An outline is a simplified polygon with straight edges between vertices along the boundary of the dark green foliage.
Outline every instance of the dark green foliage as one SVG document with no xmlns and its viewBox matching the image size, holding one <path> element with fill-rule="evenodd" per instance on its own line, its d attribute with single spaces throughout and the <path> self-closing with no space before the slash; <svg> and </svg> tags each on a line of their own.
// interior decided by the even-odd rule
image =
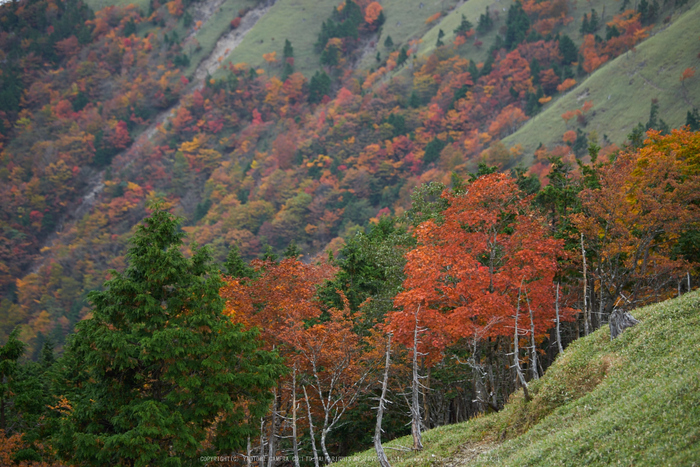
<svg viewBox="0 0 700 467">
<path fill-rule="evenodd" d="M 637 8 L 637 11 L 640 15 L 640 20 L 643 25 L 647 25 L 651 24 L 659 13 L 660 7 L 657 0 L 653 0 L 651 4 L 646 0 L 641 0 Z"/>
<path fill-rule="evenodd" d="M 181 68 L 187 68 L 190 64 L 190 60 L 187 54 L 176 54 L 173 59 L 173 63 L 176 67 Z"/>
<path fill-rule="evenodd" d="M 381 55 L 379 51 L 376 54 L 375 59 L 378 63 L 381 62 Z"/>
<path fill-rule="evenodd" d="M 293 58 L 294 56 L 294 52 L 293 47 L 291 43 L 288 39 L 285 39 L 285 42 L 283 52 L 283 56 L 285 59 L 288 58 Z"/>
<path fill-rule="evenodd" d="M 595 9 L 592 9 L 591 12 L 589 23 L 589 30 L 588 28 L 589 33 L 593 34 L 594 33 L 599 29 L 600 25 L 600 19 Z"/>
<path fill-rule="evenodd" d="M 527 36 L 527 33 L 530 27 L 530 22 L 527 15 L 523 9 L 520 1 L 517 1 L 510 6 L 506 22 L 506 27 L 505 46 L 508 50 L 512 50 L 519 44 L 524 41 Z"/>
<path fill-rule="evenodd" d="M 586 135 L 581 129 L 577 129 L 577 136 L 572 146 L 572 150 L 577 157 L 583 157 L 587 153 L 588 149 L 588 140 Z"/>
<path fill-rule="evenodd" d="M 132 35 L 136 34 L 137 28 L 136 30 L 136 25 L 133 19 L 131 19 L 124 25 L 123 32 L 124 37 L 129 37 Z M 185 27 L 191 26 L 193 20 L 191 15 L 186 11 L 184 18 L 185 23 Z M 189 25 L 187 23 L 189 17 Z"/>
<path fill-rule="evenodd" d="M 409 98 L 409 102 L 408 103 L 411 108 L 419 108 L 422 104 L 421 100 L 417 93 L 413 90 Z"/>
<path fill-rule="evenodd" d="M 206 215 L 210 208 L 212 204 L 212 200 L 208 198 L 197 205 L 195 209 L 194 216 L 193 220 L 195 223 L 202 219 Z"/>
<path fill-rule="evenodd" d="M 230 249 L 225 263 L 224 264 L 224 273 L 234 278 L 253 278 L 255 270 L 248 266 L 241 256 L 240 251 L 237 245 L 232 245 Z"/>
<path fill-rule="evenodd" d="M 260 416 L 266 413 L 271 396 L 269 391 L 282 370 L 278 356 L 260 349 L 256 331 L 247 331 L 223 315 L 223 299 L 217 294 L 222 284 L 218 272 L 211 268 L 208 250 L 194 248 L 191 259 L 179 252 L 184 234 L 179 227 L 180 221 L 156 204 L 152 215 L 138 226 L 127 255 L 128 264 L 123 274 L 112 270 L 113 278 L 105 283 L 104 290 L 92 292 L 89 297 L 94 306 L 93 317 L 78 324 L 76 333 L 68 345 L 64 358 L 65 393 L 74 409 L 63 421 L 54 443 L 63 458 L 86 465 L 200 465 L 199 456 L 242 449 L 248 436 L 253 436 Z M 204 447 L 209 435 L 212 447 Z"/>
<path fill-rule="evenodd" d="M 295 241 L 291 240 L 284 252 L 283 255 L 285 259 L 298 259 L 302 254 L 301 249 L 297 246 Z"/>
<path fill-rule="evenodd" d="M 539 112 L 543 105 L 538 100 L 544 96 L 544 92 L 541 86 L 538 86 L 536 93 L 526 92 L 526 106 L 525 111 L 528 116 L 534 116 Z"/>
<path fill-rule="evenodd" d="M 331 82 L 331 78 L 324 72 L 317 71 L 311 79 L 309 83 L 309 103 L 318 103 L 322 101 L 324 96 L 330 95 Z"/>
<path fill-rule="evenodd" d="M 589 24 L 588 15 L 584 14 L 581 26 L 579 30 L 582 35 L 588 34 L 589 32 Z"/>
<path fill-rule="evenodd" d="M 568 65 L 578 60 L 578 49 L 574 43 L 568 35 L 565 34 L 559 37 L 559 50 L 562 56 L 562 62 L 564 65 Z"/>
<path fill-rule="evenodd" d="M 318 53 L 324 50 L 329 39 L 334 38 L 344 38 L 357 39 L 359 36 L 359 26 L 363 23 L 364 19 L 360 7 L 352 1 L 348 0 L 341 12 L 334 8 L 331 18 L 323 22 L 315 46 Z"/>
<path fill-rule="evenodd" d="M 397 65 L 400 66 L 404 64 L 407 61 L 408 57 L 407 49 L 404 45 L 404 47 L 402 47 L 399 53 L 397 61 Z"/>
<path fill-rule="evenodd" d="M 549 161 L 551 165 L 550 172 L 547 176 L 549 183 L 536 196 L 535 200 L 549 218 L 555 237 L 569 240 L 567 248 L 576 247 L 577 236 L 571 234 L 574 230 L 569 218 L 570 214 L 579 210 L 579 203 L 578 194 L 581 189 L 581 185 L 573 180 L 571 175 L 572 169 L 570 165 L 563 162 L 560 157 L 551 157 Z"/>
<path fill-rule="evenodd" d="M 426 165 L 434 162 L 439 159 L 441 151 L 443 150 L 447 143 L 435 137 L 425 148 L 424 156 L 423 160 Z"/>
<path fill-rule="evenodd" d="M 668 125 L 664 120 L 659 118 L 659 107 L 657 99 L 652 99 L 649 119 L 646 125 L 646 130 L 652 129 L 661 131 L 662 134 L 670 134 L 670 129 Z"/>
<path fill-rule="evenodd" d="M 483 176 L 495 173 L 499 170 L 497 166 L 490 166 L 483 162 L 479 162 L 477 168 L 477 172 L 469 174 L 469 181 L 472 182 Z"/>
<path fill-rule="evenodd" d="M 394 45 L 394 43 L 390 35 L 388 35 L 384 42 L 384 47 L 386 47 L 388 49 L 392 49 Z"/>
<path fill-rule="evenodd" d="M 436 47 L 440 47 L 444 45 L 444 42 L 441 40 L 444 38 L 445 34 L 443 30 L 441 29 L 439 29 L 438 36 L 436 43 Z"/>
<path fill-rule="evenodd" d="M 608 41 L 613 38 L 621 36 L 620 35 L 620 33 L 616 26 L 611 26 L 613 27 L 606 25 L 606 41 Z"/>
<path fill-rule="evenodd" d="M 274 251 L 271 245 L 266 245 L 264 250 L 260 258 L 264 261 L 277 262 L 279 258 L 279 257 Z"/>
<path fill-rule="evenodd" d="M 541 69 L 540 65 L 537 59 L 533 57 L 533 58 L 530 63 L 530 67 L 532 79 L 533 84 L 536 85 L 540 83 L 539 76 Z"/>
<path fill-rule="evenodd" d="M 39 363 L 30 361 L 23 364 L 18 363 L 24 355 L 25 346 L 18 338 L 19 328 L 16 328 L 9 336 L 4 346 L 0 346 L 0 427 L 7 436 L 22 433 L 24 442 L 30 446 L 16 454 L 15 461 L 23 459 L 41 461 L 41 456 L 32 446 L 35 441 L 47 438 L 55 421 L 55 414 L 47 407 L 55 402 L 52 397 L 50 380 L 55 360 L 53 353 L 53 344 L 48 339 L 41 348 Z"/>
<path fill-rule="evenodd" d="M 527 170 L 521 167 L 517 167 L 511 170 L 511 175 L 515 178 L 519 188 L 524 192 L 529 195 L 538 193 L 541 187 L 541 184 L 538 177 L 535 175 L 527 175 Z"/>
<path fill-rule="evenodd" d="M 402 215 L 400 221 L 411 226 L 416 227 L 423 222 L 432 219 L 438 223 L 442 223 L 442 213 L 448 206 L 448 201 L 441 196 L 446 187 L 443 183 L 435 182 L 430 182 L 415 189 L 411 195 L 411 208 Z"/>
<path fill-rule="evenodd" d="M 691 111 L 687 111 L 686 121 L 685 125 L 688 125 L 690 131 L 700 131 L 700 114 L 697 108 L 695 108 Z"/>
<path fill-rule="evenodd" d="M 471 77 L 475 84 L 480 76 L 479 71 L 474 60 L 470 60 L 469 68 L 469 72 L 471 76 Z"/>
<path fill-rule="evenodd" d="M 395 224 L 396 220 L 388 216 L 383 216 L 376 225 L 372 226 L 367 234 L 359 233 L 349 239 L 346 245 L 341 249 L 337 264 L 340 270 L 333 280 L 327 282 L 319 291 L 319 296 L 327 305 L 342 308 L 342 301 L 336 290 L 343 291 L 350 303 L 351 308 L 355 309 L 370 297 L 371 301 L 363 307 L 363 322 L 366 329 L 383 319 L 386 313 L 393 308 L 393 298 L 400 289 L 404 278 L 403 270 L 405 265 L 404 253 L 415 244 L 412 236 L 402 227 Z"/>
<path fill-rule="evenodd" d="M 466 18 L 462 13 L 460 25 L 453 31 L 456 35 L 464 35 L 473 28 L 473 24 L 469 21 Z"/>
<path fill-rule="evenodd" d="M 642 147 L 644 143 L 644 139 L 646 138 L 646 130 L 644 125 L 640 121 L 634 129 L 626 136 L 629 142 L 628 146 L 633 149 L 637 149 Z"/>
<path fill-rule="evenodd" d="M 392 112 L 386 120 L 386 122 L 393 126 L 393 135 L 394 137 L 402 135 L 407 133 L 407 129 L 404 116 Z"/>
<path fill-rule="evenodd" d="M 485 13 L 481 14 L 477 25 L 476 30 L 479 34 L 485 34 L 493 28 L 493 20 L 490 14 L 488 7 L 486 7 Z"/>
</svg>

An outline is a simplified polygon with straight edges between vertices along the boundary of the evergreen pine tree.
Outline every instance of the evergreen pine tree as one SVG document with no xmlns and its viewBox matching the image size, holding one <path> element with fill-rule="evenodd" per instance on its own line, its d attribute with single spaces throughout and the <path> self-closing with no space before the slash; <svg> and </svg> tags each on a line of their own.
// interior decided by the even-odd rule
<svg viewBox="0 0 700 467">
<path fill-rule="evenodd" d="M 491 30 L 493 26 L 493 20 L 489 12 L 488 7 L 486 7 L 485 13 L 481 14 L 477 25 L 476 30 L 479 34 L 483 34 Z"/>
<path fill-rule="evenodd" d="M 559 49 L 562 56 L 562 62 L 564 65 L 568 65 L 578 60 L 578 49 L 572 40 L 568 35 L 565 34 L 560 37 L 559 42 Z"/>
<path fill-rule="evenodd" d="M 453 31 L 456 35 L 467 35 L 465 34 L 473 28 L 473 27 L 472 23 L 468 21 L 464 15 L 462 13 L 460 25 Z"/>
<path fill-rule="evenodd" d="M 392 49 L 394 45 L 394 43 L 390 35 L 388 35 L 384 42 L 384 46 L 388 49 Z"/>
<path fill-rule="evenodd" d="M 528 30 L 530 26 L 530 22 L 528 17 L 524 10 L 520 1 L 517 1 L 511 5 L 508 11 L 508 15 L 506 21 L 506 26 L 505 47 L 509 50 L 511 50 L 526 39 Z"/>
<path fill-rule="evenodd" d="M 686 124 L 689 128 L 690 131 L 700 131 L 700 114 L 697 108 L 695 108 L 691 111 L 687 112 L 686 120 Z"/>
<path fill-rule="evenodd" d="M 589 33 L 589 24 L 588 15 L 584 13 L 581 26 L 579 30 L 581 34 L 581 35 L 585 35 Z"/>
<path fill-rule="evenodd" d="M 599 29 L 600 25 L 600 20 L 598 15 L 595 9 L 592 9 L 589 22 L 589 31 L 590 33 L 594 33 Z"/>
<path fill-rule="evenodd" d="M 298 259 L 302 254 L 302 253 L 301 249 L 297 246 L 295 241 L 291 240 L 289 244 L 285 250 L 283 254 L 284 258 L 289 259 Z"/>
<path fill-rule="evenodd" d="M 128 265 L 123 273 L 113 271 L 103 290 L 88 295 L 94 307 L 92 318 L 80 322 L 64 354 L 66 392 L 72 411 L 64 419 L 54 445 L 65 459 L 82 465 L 196 465 L 200 456 L 243 449 L 249 436 L 255 436 L 260 416 L 266 414 L 271 398 L 270 391 L 283 368 L 275 354 L 260 350 L 256 331 L 246 331 L 222 313 L 224 303 L 218 292 L 222 284 L 218 273 L 211 267 L 208 250 L 195 248 L 191 258 L 186 258 L 180 251 L 184 234 L 179 227 L 180 221 L 165 210 L 161 204 L 153 204 L 154 213 L 138 226 L 127 255 Z"/>
<path fill-rule="evenodd" d="M 293 58 L 294 56 L 294 52 L 293 47 L 291 43 L 288 39 L 285 39 L 285 42 L 283 50 L 283 56 L 285 59 L 288 58 Z"/>
<path fill-rule="evenodd" d="M 234 278 L 253 278 L 254 272 L 253 268 L 250 268 L 242 258 L 239 249 L 237 245 L 232 245 L 230 249 L 225 264 L 224 262 L 225 273 Z"/>
<path fill-rule="evenodd" d="M 439 29 L 438 36 L 436 43 L 436 47 L 440 47 L 444 45 L 444 42 L 441 40 L 444 38 L 445 34 L 443 30 L 441 29 Z"/>
<path fill-rule="evenodd" d="M 399 53 L 399 55 L 397 61 L 397 65 L 399 66 L 405 63 L 408 58 L 407 50 L 406 47 L 402 47 Z"/>
</svg>

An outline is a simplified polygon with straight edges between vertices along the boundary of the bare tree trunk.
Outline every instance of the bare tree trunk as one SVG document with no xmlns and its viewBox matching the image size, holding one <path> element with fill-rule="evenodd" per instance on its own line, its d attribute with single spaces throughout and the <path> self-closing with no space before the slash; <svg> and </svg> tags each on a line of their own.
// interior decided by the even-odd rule
<svg viewBox="0 0 700 467">
<path fill-rule="evenodd" d="M 603 279 L 601 273 L 600 282 L 600 289 L 599 310 L 599 322 L 603 323 L 602 322 L 604 314 L 605 305 L 604 294 Z"/>
<path fill-rule="evenodd" d="M 292 393 L 292 426 L 294 466 L 296 467 L 300 467 L 299 460 L 299 455 L 297 433 L 297 411 L 296 388 L 296 365 L 293 368 Z"/>
<path fill-rule="evenodd" d="M 379 463 L 381 467 L 391 467 L 381 443 L 382 421 L 384 410 L 384 406 L 386 399 L 386 395 L 388 387 L 388 380 L 390 363 L 391 341 L 391 334 L 389 334 L 387 344 L 385 366 L 381 395 L 379 401 L 376 426 L 375 428 L 374 441 L 375 450 L 377 454 Z"/>
<path fill-rule="evenodd" d="M 270 429 L 270 433 L 268 441 L 268 454 L 267 467 L 273 467 L 275 464 L 276 452 L 277 422 L 278 418 L 280 390 L 278 381 L 278 387 L 274 393 L 274 397 L 272 409 L 272 417 Z"/>
<path fill-rule="evenodd" d="M 523 387 L 525 399 L 528 403 L 531 400 L 528 389 L 528 386 L 521 369 L 519 361 L 519 348 L 518 341 L 519 343 L 518 328 L 518 319 L 520 308 L 520 299 L 522 288 L 522 280 L 521 282 L 520 290 L 519 290 L 517 307 L 515 316 L 514 337 L 514 350 L 513 354 L 514 360 L 514 366 L 516 370 L 516 376 L 522 387 Z M 517 387 L 517 381 L 516 384 Z"/>
<path fill-rule="evenodd" d="M 617 307 L 614 307 L 609 320 L 610 334 L 611 340 L 615 338 L 622 333 L 625 329 L 634 326 L 640 322 L 637 320 L 628 313 Z"/>
<path fill-rule="evenodd" d="M 247 438 L 246 460 L 246 466 L 248 467 L 252 467 L 252 458 L 251 460 L 252 454 L 252 449 L 250 437 L 249 435 Z"/>
<path fill-rule="evenodd" d="M 422 425 L 419 401 L 420 385 L 418 371 L 418 333 L 419 329 L 418 320 L 418 315 L 420 308 L 420 304 L 415 313 L 415 320 L 413 346 L 413 356 L 412 367 L 413 371 L 412 378 L 412 401 L 411 408 L 413 447 L 414 450 L 419 451 L 423 449 L 421 431 L 421 425 Z"/>
<path fill-rule="evenodd" d="M 431 369 L 430 366 L 427 370 L 426 381 L 425 385 L 423 392 L 423 406 L 424 410 L 423 419 L 423 426 L 425 430 L 430 429 L 432 425 L 431 424 L 429 401 L 430 382 L 431 374 Z"/>
<path fill-rule="evenodd" d="M 261 417 L 260 438 L 260 459 L 259 464 L 260 466 L 264 465 L 265 453 L 264 421 L 264 417 Z"/>
<path fill-rule="evenodd" d="M 558 281 L 556 289 L 555 309 L 556 315 L 556 334 L 559 354 L 563 352 L 563 347 L 561 341 L 560 323 L 559 306 L 559 293 L 560 285 Z M 585 298 L 585 293 L 584 296 Z"/>
<path fill-rule="evenodd" d="M 319 460 L 315 440 L 313 423 L 310 404 L 308 396 L 306 389 L 306 386 L 303 386 L 303 389 L 306 403 L 308 412 L 308 417 L 310 434 L 312 450 L 314 459 L 314 466 L 319 467 Z"/>
<path fill-rule="evenodd" d="M 587 271 L 586 254 L 584 246 L 584 241 L 583 234 L 582 232 L 580 237 L 581 243 L 581 248 L 583 263 L 583 288 L 584 310 L 584 331 L 585 335 L 588 335 L 590 331 L 589 328 L 589 319 L 587 299 Z"/>
<path fill-rule="evenodd" d="M 530 305 L 529 298 L 528 294 L 526 289 L 525 295 L 529 313 L 530 323 L 530 332 L 531 368 L 532 378 L 536 380 L 539 379 L 537 356 L 536 344 L 535 339 L 535 328 L 534 323 L 533 312 Z"/>
</svg>

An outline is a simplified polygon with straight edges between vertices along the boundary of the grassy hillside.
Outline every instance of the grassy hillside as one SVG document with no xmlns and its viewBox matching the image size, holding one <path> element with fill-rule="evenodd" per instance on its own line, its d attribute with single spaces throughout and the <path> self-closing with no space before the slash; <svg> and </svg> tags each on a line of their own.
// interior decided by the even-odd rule
<svg viewBox="0 0 700 467">
<path fill-rule="evenodd" d="M 700 292 L 696 291 L 685 296 L 636 310 L 631 313 L 642 322 L 611 343 L 608 330 L 604 328 L 571 344 L 540 381 L 530 385 L 533 400 L 526 404 L 521 392 L 514 394 L 502 412 L 478 418 L 465 423 L 442 427 L 426 432 L 424 438 L 425 451 L 417 454 L 388 449 L 393 466 L 454 465 L 482 466 L 617 465 L 655 466 L 668 465 L 697 465 L 700 454 L 700 363 L 696 355 L 700 347 Z M 374 459 L 374 451 L 368 451 L 337 465 L 353 465 Z M 411 445 L 411 438 L 402 438 L 386 444 L 390 449 Z"/>
<path fill-rule="evenodd" d="M 688 67 L 700 68 L 700 42 L 697 32 L 697 26 L 700 22 L 700 3 L 696 2 L 693 7 L 681 14 L 668 26 L 637 46 L 636 50 L 619 56 L 596 71 L 565 95 L 549 104 L 542 112 L 523 125 L 517 132 L 503 140 L 507 146 L 522 144 L 526 154 L 532 154 L 540 142 L 548 145 L 561 144 L 561 136 L 565 131 L 579 127 L 585 132 L 595 131 L 601 140 L 606 135 L 613 143 L 621 144 L 637 122 L 647 123 L 652 98 L 658 99 L 660 117 L 673 128 L 685 123 L 686 112 L 694 107 L 700 107 L 700 73 L 685 81 L 682 86 L 680 79 L 681 73 Z M 580 108 L 586 101 L 592 101 L 594 106 L 586 126 L 579 126 L 573 118 L 567 127 L 561 116 L 564 112 Z"/>
<path fill-rule="evenodd" d="M 262 55 L 274 51 L 281 57 L 285 39 L 289 39 L 294 47 L 295 55 L 295 69 L 309 77 L 320 68 L 319 55 L 314 52 L 314 45 L 321 28 L 321 23 L 329 18 L 334 7 L 338 6 L 340 0 L 278 0 L 266 15 L 259 22 L 236 50 L 231 53 L 225 62 L 239 63 L 244 62 L 256 67 L 264 65 Z M 375 65 L 374 57 L 378 51 L 385 57 L 389 52 L 383 45 L 385 38 L 391 36 L 396 48 L 412 39 L 419 39 L 432 25 L 425 25 L 425 20 L 434 14 L 454 7 L 460 1 L 450 0 L 417 2 L 407 2 L 400 0 L 386 0 L 381 2 L 387 19 L 381 34 L 366 55 L 360 66 L 368 68 Z"/>
</svg>

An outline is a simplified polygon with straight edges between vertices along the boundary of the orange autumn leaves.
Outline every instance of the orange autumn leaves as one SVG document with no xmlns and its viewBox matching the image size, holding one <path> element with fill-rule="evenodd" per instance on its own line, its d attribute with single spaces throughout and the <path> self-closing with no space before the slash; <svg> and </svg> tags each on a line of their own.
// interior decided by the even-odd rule
<svg viewBox="0 0 700 467">
<path fill-rule="evenodd" d="M 527 310 L 527 302 L 533 311 L 537 336 L 541 338 L 551 326 L 554 315 L 554 290 L 552 286 L 557 268 L 557 259 L 564 255 L 562 242 L 549 237 L 543 221 L 536 213 L 513 179 L 504 174 L 491 174 L 478 179 L 468 186 L 464 194 L 443 193 L 450 205 L 444 213 L 444 222 L 426 221 L 416 231 L 418 247 L 407 254 L 405 290 L 396 297 L 395 304 L 403 310 L 394 312 L 389 316 L 390 326 L 400 342 L 408 344 L 412 338 L 415 310 L 420 306 L 419 325 L 427 329 L 422 338 L 423 351 L 431 353 L 433 358 L 448 345 L 465 338 L 485 338 L 512 334 L 513 319 L 520 299 L 520 310 Z"/>
</svg>

